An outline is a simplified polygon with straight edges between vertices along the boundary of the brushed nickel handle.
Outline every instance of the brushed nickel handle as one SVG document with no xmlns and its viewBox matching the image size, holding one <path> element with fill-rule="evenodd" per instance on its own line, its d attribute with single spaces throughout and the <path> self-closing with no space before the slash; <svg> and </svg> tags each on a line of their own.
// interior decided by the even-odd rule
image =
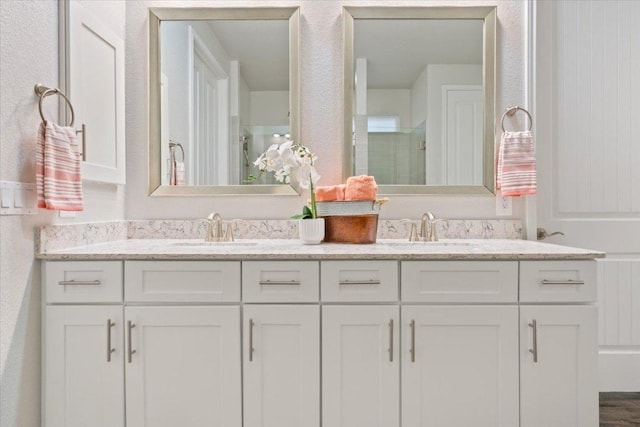
<svg viewBox="0 0 640 427">
<path fill-rule="evenodd" d="M 533 329 L 533 348 L 528 350 L 530 351 L 529 352 L 533 354 L 533 359 L 534 363 L 538 363 L 538 357 L 537 336 L 537 322 L 535 319 L 530 323 L 527 325 Z"/>
<path fill-rule="evenodd" d="M 130 320 L 127 323 L 128 336 L 127 340 L 128 344 L 128 363 L 132 363 L 132 357 L 136 352 L 136 350 L 132 349 L 132 330 L 137 325 L 133 324 Z"/>
<path fill-rule="evenodd" d="M 556 235 L 560 235 L 564 236 L 563 232 L 556 231 L 556 232 L 549 233 L 543 228 L 537 228 L 537 240 L 543 240 L 549 237 Z"/>
<path fill-rule="evenodd" d="M 389 349 L 388 347 L 389 355 L 389 361 L 393 363 L 393 334 L 394 330 L 393 326 L 394 324 L 394 320 L 390 319 L 388 326 L 389 326 Z"/>
<path fill-rule="evenodd" d="M 253 360 L 254 347 L 253 346 L 253 329 L 255 324 L 253 320 L 254 319 L 249 319 L 249 361 L 252 362 Z"/>
<path fill-rule="evenodd" d="M 112 322 L 110 318 L 107 321 L 107 362 L 111 362 L 111 355 L 116 351 L 115 348 L 112 348 L 112 327 L 115 326 L 115 322 Z"/>
<path fill-rule="evenodd" d="M 86 161 L 86 126 L 87 125 L 83 124 L 81 126 L 81 130 L 76 130 L 76 136 L 78 133 L 82 133 L 82 161 Z"/>
<path fill-rule="evenodd" d="M 57 285 L 64 286 L 72 285 L 77 286 L 96 286 L 101 285 L 101 280 L 84 281 L 68 280 L 66 281 L 59 281 Z"/>
<path fill-rule="evenodd" d="M 342 280 L 338 283 L 342 286 L 361 285 L 380 285 L 382 281 L 374 279 L 370 279 L 370 280 Z"/>
<path fill-rule="evenodd" d="M 573 279 L 565 280 L 550 280 L 544 279 L 539 282 L 543 285 L 583 285 L 586 283 L 582 280 L 571 280 Z"/>
<path fill-rule="evenodd" d="M 289 286 L 298 286 L 302 283 L 298 280 L 282 281 L 262 280 L 260 282 L 259 280 L 259 285 L 264 286 L 278 286 L 282 285 Z"/>
<path fill-rule="evenodd" d="M 411 362 L 415 362 L 415 352 L 416 354 L 415 347 L 415 320 L 412 319 L 410 323 L 411 333 L 411 345 L 410 350 L 411 358 Z"/>
</svg>

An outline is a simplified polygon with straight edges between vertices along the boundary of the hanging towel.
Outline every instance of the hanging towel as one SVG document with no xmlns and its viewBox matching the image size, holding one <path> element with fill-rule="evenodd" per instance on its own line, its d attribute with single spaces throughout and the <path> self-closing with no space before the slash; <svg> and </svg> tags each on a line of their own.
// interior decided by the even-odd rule
<svg viewBox="0 0 640 427">
<path fill-rule="evenodd" d="M 360 175 L 358 176 L 353 176 L 348 178 L 346 182 L 345 195 L 345 200 L 376 200 L 378 187 L 373 176 Z"/>
<path fill-rule="evenodd" d="M 176 186 L 181 185 L 185 185 L 185 165 L 184 161 L 185 159 L 183 146 L 179 143 L 170 140 L 170 150 L 171 164 L 170 185 Z M 180 148 L 182 156 L 182 160 L 178 161 L 176 157 L 176 148 Z"/>
<path fill-rule="evenodd" d="M 174 181 L 173 185 L 180 186 L 185 185 L 185 166 L 184 162 L 180 161 L 174 161 L 174 172 L 173 177 Z"/>
<path fill-rule="evenodd" d="M 330 186 L 322 186 L 316 187 L 316 201 L 343 201 L 345 198 L 345 184 Z"/>
<path fill-rule="evenodd" d="M 37 141 L 36 160 L 36 183 L 38 207 L 51 210 L 78 211 L 83 211 L 83 203 L 81 169 L 81 154 L 76 143 L 76 131 L 70 127 L 64 127 L 48 121 L 40 124 Z"/>
<path fill-rule="evenodd" d="M 496 181 L 496 189 L 501 190 L 503 196 L 515 197 L 530 194 L 536 194 L 537 183 L 536 178 L 536 159 L 534 143 L 531 131 L 520 131 L 516 132 L 506 131 L 502 133 L 498 154 Z"/>
</svg>

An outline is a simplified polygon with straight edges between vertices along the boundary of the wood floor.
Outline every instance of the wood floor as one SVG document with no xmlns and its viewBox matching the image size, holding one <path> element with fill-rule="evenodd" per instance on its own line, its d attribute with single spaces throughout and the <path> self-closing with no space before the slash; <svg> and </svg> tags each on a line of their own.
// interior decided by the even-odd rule
<svg viewBox="0 0 640 427">
<path fill-rule="evenodd" d="M 600 427 L 640 427 L 640 392 L 634 393 L 600 393 Z"/>
</svg>

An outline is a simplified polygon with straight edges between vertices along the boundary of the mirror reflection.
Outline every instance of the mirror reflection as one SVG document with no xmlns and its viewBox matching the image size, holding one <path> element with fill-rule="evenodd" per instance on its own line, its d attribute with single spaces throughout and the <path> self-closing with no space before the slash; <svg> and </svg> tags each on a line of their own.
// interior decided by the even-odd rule
<svg viewBox="0 0 640 427">
<path fill-rule="evenodd" d="M 289 24 L 287 20 L 202 20 L 198 21 L 163 21 L 160 26 L 161 50 L 161 109 L 163 162 L 162 185 L 248 185 L 248 175 L 255 173 L 252 162 L 272 144 L 290 137 L 289 112 Z M 256 184 L 265 184 L 270 177 L 263 176 Z"/>
<path fill-rule="evenodd" d="M 380 194 L 492 194 L 494 186 L 494 141 L 496 6 L 444 7 L 364 7 L 346 6 L 344 15 L 345 35 L 345 138 L 343 176 L 366 174 L 375 176 L 380 186 Z"/>
<path fill-rule="evenodd" d="M 379 184 L 434 185 L 482 185 L 483 181 L 483 19 L 355 19 L 354 24 L 354 174 L 374 175 Z"/>
</svg>

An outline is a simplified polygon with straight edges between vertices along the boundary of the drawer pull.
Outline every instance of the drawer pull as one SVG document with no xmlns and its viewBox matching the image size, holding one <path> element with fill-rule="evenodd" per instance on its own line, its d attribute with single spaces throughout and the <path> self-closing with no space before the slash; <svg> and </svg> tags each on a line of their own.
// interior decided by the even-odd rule
<svg viewBox="0 0 640 427">
<path fill-rule="evenodd" d="M 380 285 L 382 281 L 374 279 L 369 279 L 371 280 L 342 280 L 338 283 L 342 286 L 361 285 Z"/>
<path fill-rule="evenodd" d="M 535 319 L 530 323 L 527 325 L 532 328 L 533 332 L 533 348 L 528 351 L 533 354 L 533 362 L 536 363 L 538 362 L 538 356 L 537 335 L 537 322 Z"/>
<path fill-rule="evenodd" d="M 299 280 L 281 281 L 263 280 L 258 283 L 262 286 L 283 286 L 281 285 L 290 286 L 298 286 L 302 283 Z"/>
<path fill-rule="evenodd" d="M 553 280 L 543 279 L 540 283 L 543 285 L 583 285 L 586 283 L 582 280 Z"/>
<path fill-rule="evenodd" d="M 61 286 L 73 285 L 76 286 L 96 286 L 101 285 L 101 280 L 83 281 L 70 280 L 66 281 L 60 281 L 57 283 Z"/>
<path fill-rule="evenodd" d="M 115 322 L 113 322 L 109 318 L 107 321 L 107 362 L 111 362 L 112 354 L 116 351 L 115 348 L 112 348 L 112 327 L 115 326 Z"/>
<path fill-rule="evenodd" d="M 132 349 L 132 329 L 135 328 L 135 324 L 134 324 L 130 321 L 127 322 L 128 335 L 127 339 L 128 347 L 128 363 L 132 363 L 132 357 L 136 352 L 137 351 Z"/>
<path fill-rule="evenodd" d="M 389 355 L 389 361 L 393 363 L 393 336 L 394 330 L 393 326 L 394 324 L 394 320 L 390 319 L 388 326 L 389 326 L 389 349 L 388 347 Z"/>
<path fill-rule="evenodd" d="M 411 362 L 415 362 L 415 320 L 411 320 L 410 324 L 411 332 L 411 345 L 410 350 L 411 358 Z"/>
<path fill-rule="evenodd" d="M 249 362 L 252 362 L 253 360 L 254 347 L 253 346 L 253 333 L 254 323 L 253 319 L 249 319 L 249 350 L 248 348 L 249 354 Z"/>
</svg>

